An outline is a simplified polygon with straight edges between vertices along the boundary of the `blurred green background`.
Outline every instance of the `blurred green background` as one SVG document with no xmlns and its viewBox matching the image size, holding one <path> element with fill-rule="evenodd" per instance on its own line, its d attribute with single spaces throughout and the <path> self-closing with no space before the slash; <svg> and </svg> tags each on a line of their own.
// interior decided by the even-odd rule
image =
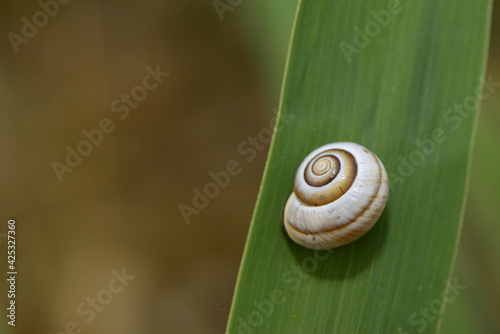
<svg viewBox="0 0 500 334">
<path fill-rule="evenodd" d="M 15 52 L 8 38 L 10 31 L 21 36 L 24 16 L 30 20 L 41 8 L 39 2 L 6 0 L 0 3 L 1 28 L 5 35 L 0 54 L 0 107 L 0 145 L 3 153 L 0 168 L 2 221 L 0 233 L 6 233 L 8 218 L 17 219 L 17 327 L 7 329 L 16 333 L 59 333 L 73 320 L 84 333 L 222 333 L 225 328 L 237 273 L 269 146 L 257 148 L 254 160 L 247 162 L 237 147 L 268 127 L 279 101 L 279 94 L 296 1 L 244 1 L 224 12 L 222 21 L 212 1 L 72 1 L 59 7 L 58 12 Z M 441 333 L 500 333 L 500 253 L 497 240 L 500 233 L 500 177 L 498 173 L 500 164 L 500 91 L 496 91 L 482 106 L 477 129 L 464 224 L 454 274 L 467 289 L 446 309 Z M 231 159 L 240 162 L 242 171 L 187 224 L 179 211 L 179 203 L 192 204 L 193 188 L 202 189 L 211 179 L 209 173 L 224 170 Z M 112 119 L 115 129 L 59 183 L 51 164 L 55 161 L 64 163 L 67 145 L 74 148 L 85 138 L 81 131 L 95 129 L 103 118 Z M 142 83 L 147 66 L 156 67 L 171 74 L 122 120 L 111 109 L 112 102 Z M 77 313 L 78 306 L 106 290 L 113 271 L 123 269 L 135 278 L 88 322 Z M 500 10 L 494 8 L 491 42 L 487 73 L 500 82 Z M 6 284 L 2 281 L 2 309 L 6 308 Z M 0 244 L 2 254 L 6 254 L 6 243 L 3 237 Z"/>
</svg>

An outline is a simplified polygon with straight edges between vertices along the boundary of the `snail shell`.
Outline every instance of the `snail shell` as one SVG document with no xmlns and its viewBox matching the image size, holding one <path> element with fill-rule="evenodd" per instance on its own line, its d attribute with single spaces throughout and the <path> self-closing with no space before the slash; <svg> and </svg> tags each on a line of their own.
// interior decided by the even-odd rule
<svg viewBox="0 0 500 334">
<path fill-rule="evenodd" d="M 315 249 L 329 249 L 341 246 L 359 238 L 369 231 L 376 222 L 384 209 L 389 191 L 387 174 L 382 163 L 376 155 L 361 145 L 349 142 L 340 142 L 325 145 L 315 150 L 307 156 L 298 169 L 295 177 L 294 190 L 287 200 L 283 213 L 283 223 L 287 233 L 293 241 L 305 247 Z"/>
</svg>

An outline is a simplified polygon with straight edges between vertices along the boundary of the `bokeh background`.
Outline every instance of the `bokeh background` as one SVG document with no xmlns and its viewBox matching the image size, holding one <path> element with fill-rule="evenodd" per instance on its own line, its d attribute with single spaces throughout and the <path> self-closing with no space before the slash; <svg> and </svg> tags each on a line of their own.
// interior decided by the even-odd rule
<svg viewBox="0 0 500 334">
<path fill-rule="evenodd" d="M 267 154 L 267 145 L 249 163 L 237 152 L 238 145 L 268 126 L 279 103 L 279 94 L 296 1 L 243 1 L 219 17 L 212 1 L 121 1 L 73 0 L 62 6 L 16 53 L 7 36 L 11 32 L 21 35 L 24 17 L 30 18 L 41 9 L 39 2 L 6 0 L 0 2 L 0 30 L 5 36 L 0 43 L 0 146 L 1 218 L 0 233 L 6 233 L 8 218 L 17 219 L 17 327 L 8 329 L 3 320 L 0 329 L 15 333 L 60 333 L 73 320 L 84 333 L 218 333 L 224 332 L 240 261 Z M 474 148 L 470 188 L 455 272 L 459 282 L 468 288 L 448 307 L 442 323 L 442 333 L 500 333 L 500 252 L 499 248 L 500 160 L 500 89 L 482 105 Z M 241 163 L 242 173 L 231 178 L 230 184 L 187 224 L 179 211 L 179 203 L 192 204 L 194 187 L 200 189 L 211 180 L 209 173 L 223 170 L 231 159 Z M 73 148 L 85 137 L 81 131 L 95 129 L 103 118 L 110 118 L 116 128 L 59 183 L 51 164 L 55 161 L 64 163 L 67 144 Z M 171 74 L 122 120 L 111 109 L 111 102 L 143 82 L 147 66 L 156 67 Z M 87 324 L 76 312 L 78 305 L 106 289 L 115 269 L 136 277 Z M 487 73 L 500 82 L 500 10 L 495 7 Z M 1 280 L 1 309 L 6 308 L 5 281 Z M 0 235 L 2 259 L 6 258 L 5 235 Z"/>
</svg>

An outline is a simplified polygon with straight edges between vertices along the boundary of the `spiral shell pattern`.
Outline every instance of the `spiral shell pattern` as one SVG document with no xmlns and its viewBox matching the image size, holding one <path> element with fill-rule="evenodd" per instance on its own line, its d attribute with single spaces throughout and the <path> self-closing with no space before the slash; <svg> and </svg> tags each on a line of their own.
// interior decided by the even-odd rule
<svg viewBox="0 0 500 334">
<path fill-rule="evenodd" d="M 389 191 L 387 174 L 382 163 L 376 155 L 361 145 L 348 142 L 327 144 L 315 150 L 307 156 L 300 166 L 295 176 L 294 190 L 286 202 L 283 213 L 283 223 L 287 233 L 293 241 L 305 247 L 315 249 L 329 249 L 341 246 L 357 239 L 366 233 L 377 221 L 385 207 Z"/>
</svg>

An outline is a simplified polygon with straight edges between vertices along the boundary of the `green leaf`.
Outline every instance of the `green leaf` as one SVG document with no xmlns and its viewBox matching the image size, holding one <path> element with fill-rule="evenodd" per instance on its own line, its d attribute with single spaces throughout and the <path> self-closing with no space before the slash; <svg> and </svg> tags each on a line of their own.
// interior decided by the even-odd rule
<svg viewBox="0 0 500 334">
<path fill-rule="evenodd" d="M 434 333 L 438 330 L 443 308 L 461 293 L 461 283 L 450 276 L 460 231 L 476 112 L 480 99 L 475 97 L 479 87 L 486 92 L 493 87 L 481 83 L 485 64 L 491 7 L 489 0 L 473 1 L 350 1 L 312 0 L 299 3 L 282 93 L 279 119 L 274 136 L 240 270 L 227 331 L 234 333 Z M 328 252 L 318 252 L 301 247 L 289 240 L 281 225 L 281 215 L 284 203 L 292 190 L 296 169 L 308 153 L 324 143 L 352 140 L 373 150 L 385 164 L 390 180 L 390 194 L 385 212 L 372 230 L 359 240 Z"/>
</svg>

